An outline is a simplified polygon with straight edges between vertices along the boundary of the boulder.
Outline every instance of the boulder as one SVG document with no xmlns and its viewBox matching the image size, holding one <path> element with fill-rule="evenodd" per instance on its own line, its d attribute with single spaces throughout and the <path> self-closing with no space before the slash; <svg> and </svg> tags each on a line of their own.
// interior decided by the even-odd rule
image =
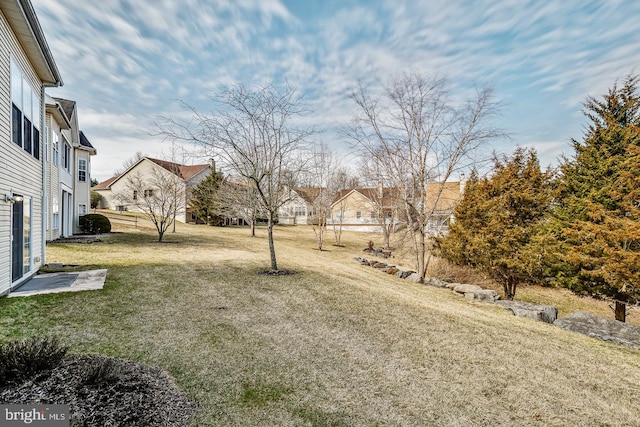
<svg viewBox="0 0 640 427">
<path fill-rule="evenodd" d="M 512 311 L 514 315 L 521 317 L 525 317 L 548 323 L 554 323 L 557 318 L 557 310 L 555 307 L 544 305 L 517 301 L 501 300 L 495 303 L 508 310 Z"/>
<path fill-rule="evenodd" d="M 594 315 L 586 312 L 579 311 L 571 315 L 556 320 L 553 324 L 561 328 L 579 333 L 633 349 L 640 350 L 640 327 Z"/>
<path fill-rule="evenodd" d="M 431 286 L 443 288 L 443 286 L 444 288 L 447 284 L 448 283 L 441 280 L 434 277 L 431 277 L 424 283 Z"/>
<path fill-rule="evenodd" d="M 487 302 L 494 302 L 500 299 L 499 293 L 493 290 L 488 290 L 483 289 L 464 293 L 465 298 L 472 300 Z"/>
<path fill-rule="evenodd" d="M 376 262 L 370 266 L 374 267 L 372 268 L 383 269 L 389 267 L 386 263 Z"/>
<path fill-rule="evenodd" d="M 479 291 L 483 291 L 481 287 L 477 285 L 467 284 L 456 284 L 456 286 L 452 287 L 453 291 L 458 293 L 463 294 Z"/>
<path fill-rule="evenodd" d="M 407 277 L 406 279 L 415 283 L 420 283 L 420 276 L 417 274 L 419 273 L 413 273 L 408 276 Z"/>
<path fill-rule="evenodd" d="M 391 275 L 395 275 L 399 270 L 394 266 L 390 266 L 385 269 L 383 269 L 384 272 Z"/>
<path fill-rule="evenodd" d="M 354 260 L 362 265 L 368 265 L 369 263 L 370 262 L 366 259 L 361 257 L 354 257 Z"/>
<path fill-rule="evenodd" d="M 394 274 L 398 277 L 402 279 L 405 279 L 412 274 L 416 272 L 411 271 L 407 271 L 399 270 Z"/>
<path fill-rule="evenodd" d="M 455 287 L 461 285 L 460 283 L 451 283 L 445 282 L 445 288 L 453 290 Z"/>
</svg>

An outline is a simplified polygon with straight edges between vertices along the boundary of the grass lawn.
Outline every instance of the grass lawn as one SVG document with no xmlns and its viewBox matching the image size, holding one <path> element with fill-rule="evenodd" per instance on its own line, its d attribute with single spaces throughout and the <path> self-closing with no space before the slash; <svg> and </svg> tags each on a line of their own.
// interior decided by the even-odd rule
<svg viewBox="0 0 640 427">
<path fill-rule="evenodd" d="M 251 238 L 247 229 L 182 226 L 161 245 L 152 229 L 126 230 L 92 244 L 49 244 L 47 261 L 109 269 L 104 290 L 0 300 L 0 341 L 48 333 L 59 336 L 72 353 L 99 353 L 162 367 L 174 376 L 178 385 L 201 406 L 195 425 L 246 426 L 364 426 L 387 425 L 417 426 L 520 425 L 640 425 L 640 353 L 527 319 L 517 318 L 494 306 L 470 302 L 445 290 L 410 283 L 360 265 L 351 259 L 360 254 L 371 236 L 353 233 L 343 236 L 344 247 L 327 246 L 327 252 L 314 250 L 314 231 L 303 226 L 277 228 L 275 232 L 279 268 L 298 271 L 294 276 L 268 276 L 257 274 L 269 266 L 266 231 L 259 228 L 257 238 Z"/>
</svg>

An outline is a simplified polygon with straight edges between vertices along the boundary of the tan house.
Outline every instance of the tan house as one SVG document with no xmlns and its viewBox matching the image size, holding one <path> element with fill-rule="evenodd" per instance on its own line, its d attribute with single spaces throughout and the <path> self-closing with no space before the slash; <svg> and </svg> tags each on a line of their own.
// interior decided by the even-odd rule
<svg viewBox="0 0 640 427">
<path fill-rule="evenodd" d="M 139 197 L 151 197 L 160 190 L 157 183 L 160 177 L 166 177 L 177 178 L 180 187 L 176 193 L 185 198 L 179 204 L 176 220 L 184 223 L 189 222 L 195 222 L 196 218 L 189 209 L 189 189 L 194 187 L 210 173 L 212 164 L 184 165 L 144 156 L 119 176 L 112 177 L 91 188 L 102 196 L 99 208 L 123 211 L 135 211 L 139 209 L 131 202 Z M 132 188 L 131 179 L 139 180 L 144 184 L 144 188 Z"/>
<path fill-rule="evenodd" d="M 361 188 L 344 190 L 337 195 L 332 205 L 331 216 L 328 224 L 339 225 L 346 230 L 372 232 L 381 232 L 383 226 L 388 228 L 397 229 L 402 223 L 406 223 L 406 214 L 403 206 L 400 201 L 397 188 L 384 188 L 380 185 L 376 188 Z M 427 226 L 427 231 L 433 233 L 445 231 L 448 227 L 454 208 L 461 196 L 461 187 L 460 182 L 446 182 L 444 183 L 429 183 L 427 187 L 427 202 L 433 211 L 432 219 Z"/>
<path fill-rule="evenodd" d="M 0 0 L 0 102 L 5 113 L 0 116 L 0 295 L 8 292 L 30 278 L 45 261 L 45 227 L 47 211 L 43 201 L 48 200 L 45 169 L 46 159 L 43 140 L 45 132 L 45 88 L 63 85 L 61 77 L 45 38 L 30 0 Z"/>
<path fill-rule="evenodd" d="M 324 190 L 318 187 L 301 187 L 292 189 L 289 196 L 291 199 L 281 206 L 278 212 L 278 223 L 292 225 L 301 224 L 306 225 L 317 224 L 318 220 L 316 213 L 316 202 Z"/>
<path fill-rule="evenodd" d="M 394 230 L 399 222 L 399 204 L 396 188 L 383 188 L 381 184 L 376 188 L 356 188 L 343 190 L 337 194 L 331 207 L 331 214 L 327 224 L 333 226 L 340 225 L 344 230 L 375 232 L 381 232 L 383 226 L 391 226 Z"/>
</svg>

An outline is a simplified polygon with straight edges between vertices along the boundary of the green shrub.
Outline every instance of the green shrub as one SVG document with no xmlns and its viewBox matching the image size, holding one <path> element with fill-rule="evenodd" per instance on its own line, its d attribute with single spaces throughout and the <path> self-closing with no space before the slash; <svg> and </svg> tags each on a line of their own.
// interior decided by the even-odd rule
<svg viewBox="0 0 640 427">
<path fill-rule="evenodd" d="M 111 224 L 109 220 L 106 216 L 99 214 L 87 214 L 79 218 L 79 225 L 82 231 L 86 233 L 97 234 L 103 233 L 107 233 L 111 231 Z"/>
<path fill-rule="evenodd" d="M 11 383 L 19 383 L 33 377 L 39 373 L 45 371 L 52 369 L 59 365 L 67 352 L 67 347 L 61 345 L 57 338 L 45 337 L 33 337 L 22 341 L 12 341 L 0 346 L 0 387 L 4 386 Z"/>
</svg>

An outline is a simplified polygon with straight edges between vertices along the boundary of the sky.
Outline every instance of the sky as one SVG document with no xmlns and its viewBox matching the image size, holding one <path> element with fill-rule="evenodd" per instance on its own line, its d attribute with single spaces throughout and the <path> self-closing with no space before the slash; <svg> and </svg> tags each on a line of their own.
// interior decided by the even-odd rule
<svg viewBox="0 0 640 427">
<path fill-rule="evenodd" d="M 535 147 L 543 166 L 557 165 L 560 155 L 572 156 L 571 139 L 582 139 L 587 122 L 581 110 L 588 96 L 601 97 L 615 82 L 640 71 L 640 2 L 633 0 L 275 0 L 31 0 L 65 85 L 47 91 L 50 95 L 77 101 L 79 125 L 99 153 L 92 158 L 92 176 L 102 182 L 138 151 L 153 157 L 170 157 L 171 144 L 156 135 L 160 117 L 188 118 L 181 101 L 203 112 L 212 108 L 211 98 L 222 86 L 239 82 L 247 86 L 287 83 L 305 97 L 310 119 L 322 132 L 314 137 L 339 153 L 349 152 L 349 142 L 336 131 L 358 112 L 349 95 L 358 84 L 379 88 L 404 71 L 446 78 L 453 92 L 461 95 L 478 88 L 492 87 L 502 110 L 494 123 L 510 135 L 496 142 L 493 148 L 497 153 L 511 154 L 516 146 Z"/>
</svg>

